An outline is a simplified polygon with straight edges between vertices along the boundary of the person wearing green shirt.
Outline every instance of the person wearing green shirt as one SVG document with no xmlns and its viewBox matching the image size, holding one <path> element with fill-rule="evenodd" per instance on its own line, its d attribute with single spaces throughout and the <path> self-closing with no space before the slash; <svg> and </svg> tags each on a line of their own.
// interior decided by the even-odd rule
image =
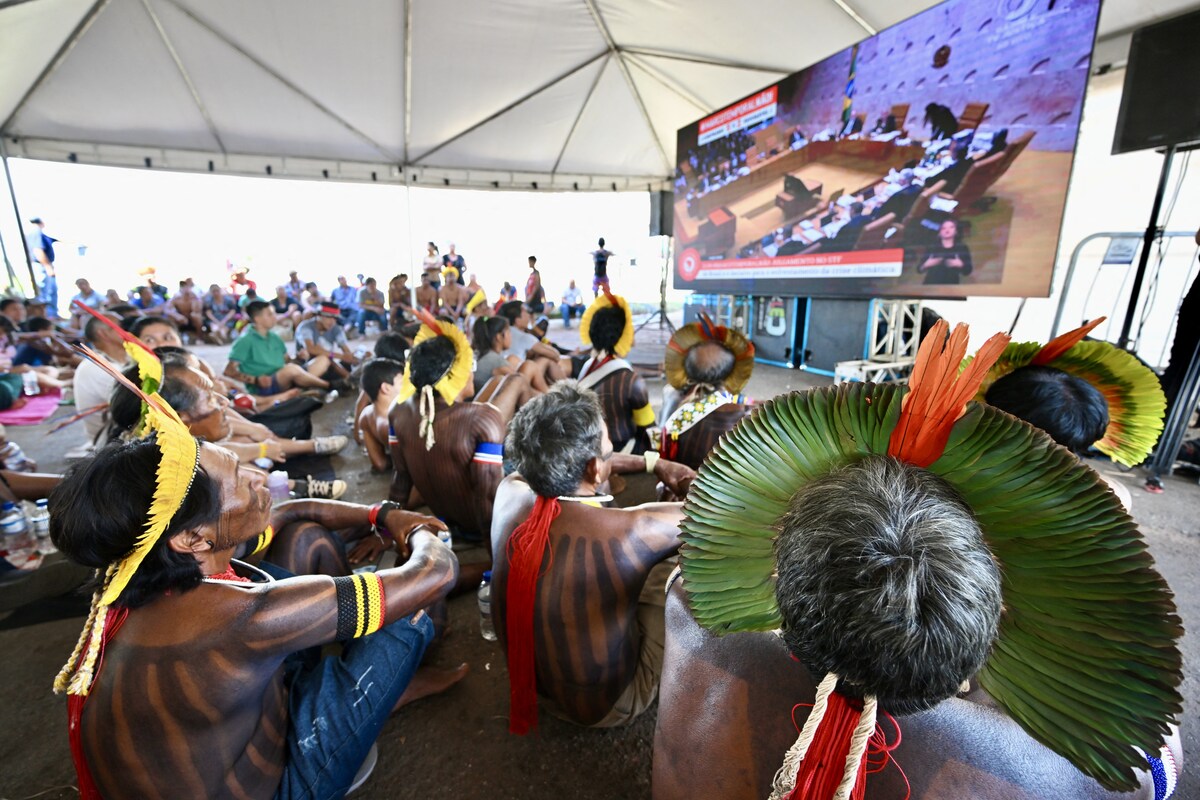
<svg viewBox="0 0 1200 800">
<path fill-rule="evenodd" d="M 328 390 L 331 385 L 320 377 L 330 366 L 327 356 L 313 358 L 304 366 L 288 362 L 286 344 L 273 330 L 277 320 L 276 313 L 267 302 L 255 301 L 248 304 L 245 309 L 250 322 L 243 334 L 234 342 L 224 374 L 247 385 L 251 391 L 273 394 L 295 387 Z"/>
</svg>

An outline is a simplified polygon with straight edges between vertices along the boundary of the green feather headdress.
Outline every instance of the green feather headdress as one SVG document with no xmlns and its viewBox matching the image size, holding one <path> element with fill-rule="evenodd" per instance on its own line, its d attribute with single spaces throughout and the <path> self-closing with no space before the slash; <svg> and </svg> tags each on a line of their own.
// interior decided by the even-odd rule
<svg viewBox="0 0 1200 800">
<path fill-rule="evenodd" d="M 965 328 L 958 352 L 935 353 L 947 330 L 940 322 L 923 345 L 910 387 L 853 383 L 783 396 L 759 406 L 712 450 L 686 500 L 680 557 L 689 603 L 699 624 L 716 633 L 777 630 L 783 623 L 777 604 L 774 547 L 778 522 L 798 488 L 838 467 L 872 454 L 887 454 L 928 469 L 956 488 L 975 514 L 988 547 L 1001 566 L 1004 609 L 996 642 L 977 680 L 1025 731 L 1108 789 L 1129 791 L 1139 786 L 1135 770 L 1147 765 L 1134 746 L 1154 750 L 1181 712 L 1181 625 L 1169 588 L 1157 571 L 1137 526 L 1099 477 L 1038 429 L 986 405 L 967 401 L 999 350 L 995 346 L 953 384 L 965 347 Z"/>
</svg>

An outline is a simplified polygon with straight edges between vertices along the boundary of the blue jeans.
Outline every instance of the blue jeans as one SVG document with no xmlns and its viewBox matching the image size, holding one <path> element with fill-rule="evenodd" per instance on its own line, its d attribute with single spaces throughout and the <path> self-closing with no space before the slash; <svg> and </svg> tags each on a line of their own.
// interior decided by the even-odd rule
<svg viewBox="0 0 1200 800">
<path fill-rule="evenodd" d="M 375 633 L 345 643 L 342 656 L 321 658 L 317 647 L 290 656 L 285 663 L 289 692 L 289 729 L 287 735 L 288 759 L 276 796 L 277 800 L 292 798 L 340 798 L 346 792 L 398 700 L 410 682 L 429 643 L 434 639 L 434 626 L 427 613 L 421 612 L 391 622 Z"/>
<path fill-rule="evenodd" d="M 53 319 L 59 317 L 58 304 L 58 290 L 56 276 L 44 275 L 41 289 L 38 299 L 46 304 L 46 317 Z"/>
<path fill-rule="evenodd" d="M 356 324 L 359 335 L 365 335 L 365 328 L 367 320 L 374 320 L 379 324 L 382 330 L 386 330 L 386 322 L 384 316 L 375 311 L 362 309 L 357 312 Z"/>
<path fill-rule="evenodd" d="M 573 305 L 561 304 L 560 310 L 564 323 L 564 327 L 569 328 L 571 320 L 574 316 L 581 316 L 587 307 L 581 304 L 577 305 Z"/>
</svg>

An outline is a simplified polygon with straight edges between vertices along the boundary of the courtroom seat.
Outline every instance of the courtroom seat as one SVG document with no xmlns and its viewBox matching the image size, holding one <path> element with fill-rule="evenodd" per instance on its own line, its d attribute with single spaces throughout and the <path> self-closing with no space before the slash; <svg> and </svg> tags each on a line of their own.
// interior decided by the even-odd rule
<svg viewBox="0 0 1200 800">
<path fill-rule="evenodd" d="M 858 251 L 884 249 L 887 245 L 886 234 L 889 228 L 895 226 L 896 218 L 895 213 L 889 213 L 873 221 L 864 227 L 853 249 Z"/>
<path fill-rule="evenodd" d="M 1005 162 L 1005 152 L 1000 152 L 972 164 L 952 197 L 959 203 L 958 213 L 968 213 L 971 208 L 984 197 L 985 193 L 1003 173 L 1003 169 Z"/>
<path fill-rule="evenodd" d="M 893 105 L 888 113 L 892 116 L 898 129 L 904 134 L 906 131 L 906 123 L 910 107 L 910 103 L 899 103 Z"/>
<path fill-rule="evenodd" d="M 976 102 L 972 102 L 967 104 L 963 112 L 958 119 L 959 131 L 968 128 L 977 129 L 984 119 L 990 106 L 990 103 Z"/>
<path fill-rule="evenodd" d="M 726 207 L 720 207 L 710 212 L 707 218 L 699 227 L 696 245 L 705 256 L 723 254 L 734 246 L 736 231 L 736 216 Z"/>
</svg>

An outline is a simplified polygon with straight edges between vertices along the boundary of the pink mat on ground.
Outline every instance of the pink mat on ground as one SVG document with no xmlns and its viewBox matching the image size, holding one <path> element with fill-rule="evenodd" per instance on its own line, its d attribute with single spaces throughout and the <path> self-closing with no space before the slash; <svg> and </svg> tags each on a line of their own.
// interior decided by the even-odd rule
<svg viewBox="0 0 1200 800">
<path fill-rule="evenodd" d="M 58 410 L 61 397 L 61 391 L 53 391 L 27 398 L 26 404 L 20 408 L 11 408 L 0 412 L 0 423 L 7 425 L 33 425 L 41 423 Z"/>
</svg>

